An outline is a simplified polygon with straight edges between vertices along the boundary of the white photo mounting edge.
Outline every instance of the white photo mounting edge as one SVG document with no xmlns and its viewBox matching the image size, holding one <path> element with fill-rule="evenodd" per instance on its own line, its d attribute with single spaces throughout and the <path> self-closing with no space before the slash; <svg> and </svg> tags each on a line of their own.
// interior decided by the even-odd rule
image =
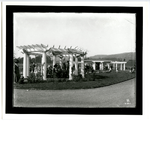
<svg viewBox="0 0 150 150">
<path fill-rule="evenodd" d="M 133 115 L 141 115 L 142 113 L 142 65 L 143 33 L 143 8 L 141 7 L 110 7 L 88 6 L 22 6 L 13 6 L 10 5 L 6 6 L 6 114 L 97 114 L 95 115 L 104 114 L 110 114 L 108 115 L 115 114 L 120 115 L 124 114 Z M 14 45 L 13 40 L 14 42 L 13 36 L 14 38 L 13 25 L 13 13 L 17 13 L 18 12 L 22 12 L 23 13 L 27 12 L 34 13 L 38 12 L 45 13 L 79 13 L 135 13 L 136 15 L 136 107 L 134 108 L 111 108 L 107 107 L 103 108 L 75 108 L 71 107 L 67 108 L 63 107 L 53 107 L 49 108 L 45 107 L 32 108 L 22 107 L 14 107 L 13 105 L 13 101 L 12 97 L 13 93 L 13 76 L 10 79 L 10 72 L 13 74 L 13 49 Z"/>
</svg>

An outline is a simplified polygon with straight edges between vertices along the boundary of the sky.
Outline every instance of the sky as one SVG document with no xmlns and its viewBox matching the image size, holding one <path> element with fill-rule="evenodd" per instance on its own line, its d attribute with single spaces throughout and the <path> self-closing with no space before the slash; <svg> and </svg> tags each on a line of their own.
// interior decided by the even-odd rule
<svg viewBox="0 0 150 150">
<path fill-rule="evenodd" d="M 68 47 L 72 46 L 73 47 L 79 46 L 78 47 L 88 52 L 87 56 L 101 55 L 106 54 L 115 54 L 127 52 L 135 52 L 135 25 L 136 27 L 135 20 L 135 14 L 125 13 L 14 13 L 14 53 L 15 57 L 23 57 L 23 55 L 20 51 L 16 46 L 28 45 L 33 44 L 43 44 L 51 47 L 54 45 L 57 49 L 60 44 L 61 48 Z"/>
</svg>

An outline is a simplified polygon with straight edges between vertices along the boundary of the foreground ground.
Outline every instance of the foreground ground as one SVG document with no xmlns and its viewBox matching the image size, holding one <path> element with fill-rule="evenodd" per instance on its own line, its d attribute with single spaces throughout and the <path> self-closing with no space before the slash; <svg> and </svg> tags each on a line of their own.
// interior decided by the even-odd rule
<svg viewBox="0 0 150 150">
<path fill-rule="evenodd" d="M 135 86 L 136 88 L 135 81 L 137 79 L 132 79 L 130 80 L 116 84 L 100 88 L 90 89 L 70 90 L 38 90 L 18 89 L 14 89 L 14 106 L 17 107 L 134 107 L 136 106 L 135 91 Z"/>
</svg>

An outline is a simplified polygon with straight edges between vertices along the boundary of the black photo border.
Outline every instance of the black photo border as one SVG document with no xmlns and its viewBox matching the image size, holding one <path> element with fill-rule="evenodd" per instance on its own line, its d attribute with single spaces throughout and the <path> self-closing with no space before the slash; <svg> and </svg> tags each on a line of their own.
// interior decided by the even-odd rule
<svg viewBox="0 0 150 150">
<path fill-rule="evenodd" d="M 74 114 L 81 115 L 79 114 L 90 115 L 124 115 L 142 115 L 142 70 L 143 38 L 143 7 L 137 7 L 113 6 L 38 6 L 16 5 L 7 5 L 6 8 L 6 65 L 6 82 L 5 80 L 6 86 L 6 102 L 5 113 L 8 114 Z M 40 12 L 44 13 L 49 12 L 54 12 L 58 13 L 62 12 L 75 13 L 73 12 L 80 13 L 135 13 L 136 15 L 136 107 L 134 108 L 69 108 L 58 107 L 48 108 L 31 108 L 17 107 L 13 107 L 13 13 L 17 13 L 18 12 L 34 12 Z"/>
</svg>

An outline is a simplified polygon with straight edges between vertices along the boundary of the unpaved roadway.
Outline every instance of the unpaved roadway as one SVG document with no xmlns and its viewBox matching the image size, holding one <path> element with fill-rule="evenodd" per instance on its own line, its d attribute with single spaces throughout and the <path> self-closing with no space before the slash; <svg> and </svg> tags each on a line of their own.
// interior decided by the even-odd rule
<svg viewBox="0 0 150 150">
<path fill-rule="evenodd" d="M 14 106 L 17 107 L 135 107 L 136 105 L 136 97 L 135 86 L 136 88 L 135 82 L 136 78 L 131 80 L 127 81 L 117 84 L 100 88 L 90 89 L 69 90 L 36 90 L 18 89 L 14 89 Z"/>
</svg>

